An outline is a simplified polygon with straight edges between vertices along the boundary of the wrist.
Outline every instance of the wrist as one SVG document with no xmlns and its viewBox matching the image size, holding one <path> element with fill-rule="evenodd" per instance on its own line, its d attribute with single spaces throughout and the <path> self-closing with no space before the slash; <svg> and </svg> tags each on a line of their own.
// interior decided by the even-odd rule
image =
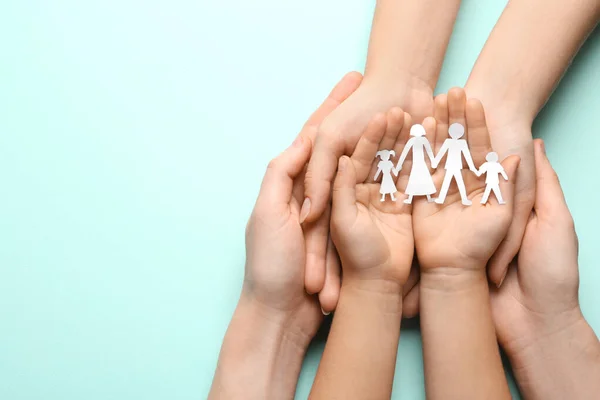
<svg viewBox="0 0 600 400">
<path fill-rule="evenodd" d="M 442 292 L 448 294 L 460 294 L 473 288 L 477 288 L 485 286 L 487 288 L 487 280 L 486 271 L 484 266 L 478 266 L 474 264 L 473 266 L 468 268 L 454 267 L 441 267 L 421 269 L 421 275 L 420 282 L 421 290 L 425 292 Z"/>
<path fill-rule="evenodd" d="M 600 382 L 597 378 L 600 374 L 600 342 L 579 311 L 579 317 L 575 316 L 575 320 L 568 324 L 563 326 L 553 323 L 539 329 L 527 344 L 523 341 L 520 346 L 509 346 L 505 348 L 523 395 L 528 398 L 537 399 L 594 398 L 600 389 Z"/>
<path fill-rule="evenodd" d="M 572 355 L 586 355 L 590 351 L 600 354 L 597 337 L 583 316 L 579 308 L 562 313 L 557 316 L 539 318 L 537 322 L 533 319 L 527 323 L 527 333 L 509 343 L 501 343 L 507 354 L 517 368 L 522 368 L 539 361 L 545 364 L 544 360 L 550 353 L 564 355 L 568 352 L 573 352 Z"/>
<path fill-rule="evenodd" d="M 309 342 L 306 337 L 287 327 L 283 315 L 274 312 L 250 297 L 243 292 L 224 339 L 209 399 L 226 398 L 283 398 L 293 398 L 304 355 Z"/>
<path fill-rule="evenodd" d="M 391 280 L 377 279 L 363 279 L 350 276 L 344 278 L 342 282 L 340 296 L 340 301 L 349 302 L 350 301 L 368 306 L 373 306 L 377 310 L 387 314 L 402 315 L 402 284 Z"/>
<path fill-rule="evenodd" d="M 243 288 L 232 320 L 237 318 L 251 324 L 254 331 L 263 336 L 266 335 L 273 338 L 280 338 L 283 344 L 287 344 L 300 350 L 305 351 L 313 337 L 313 332 L 307 332 L 297 323 L 296 312 L 294 309 L 283 309 L 271 306 L 256 298 L 252 292 Z"/>
</svg>

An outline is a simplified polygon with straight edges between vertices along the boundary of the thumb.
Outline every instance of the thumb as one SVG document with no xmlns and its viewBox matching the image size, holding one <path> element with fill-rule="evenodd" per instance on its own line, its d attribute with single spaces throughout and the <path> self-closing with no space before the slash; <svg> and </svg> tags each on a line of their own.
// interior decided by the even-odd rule
<svg viewBox="0 0 600 400">
<path fill-rule="evenodd" d="M 294 180 L 302 171 L 310 156 L 311 148 L 311 141 L 299 135 L 292 145 L 277 157 L 270 162 L 264 177 L 259 194 L 259 201 L 272 206 L 289 203 L 291 199 L 293 190 Z"/>
<path fill-rule="evenodd" d="M 327 207 L 330 199 L 331 188 L 331 184 L 334 178 L 338 159 L 342 154 L 342 146 L 338 139 L 334 139 L 335 136 L 323 134 L 319 134 L 316 139 L 312 156 L 309 162 L 305 177 L 305 198 L 300 215 L 300 221 L 312 222 L 316 220 L 323 214 Z"/>
<path fill-rule="evenodd" d="M 520 163 L 520 157 L 516 155 L 511 155 L 503 160 L 501 164 L 504 169 L 507 176 L 509 180 L 500 179 L 500 183 L 499 187 L 503 197 L 507 204 L 512 208 L 514 205 L 515 188 L 516 174 L 517 169 Z"/>
<path fill-rule="evenodd" d="M 350 158 L 346 156 L 343 156 L 339 159 L 337 175 L 335 179 L 333 190 L 332 217 L 332 223 L 336 225 L 341 223 L 346 224 L 354 219 L 358 210 L 356 204 L 356 173 L 354 165 Z"/>
<path fill-rule="evenodd" d="M 536 195 L 534 208 L 537 214 L 543 216 L 549 216 L 556 215 L 565 209 L 566 203 L 562 189 L 557 175 L 550 163 L 545 151 L 544 142 L 540 139 L 534 140 L 534 148 L 536 175 Z"/>
</svg>

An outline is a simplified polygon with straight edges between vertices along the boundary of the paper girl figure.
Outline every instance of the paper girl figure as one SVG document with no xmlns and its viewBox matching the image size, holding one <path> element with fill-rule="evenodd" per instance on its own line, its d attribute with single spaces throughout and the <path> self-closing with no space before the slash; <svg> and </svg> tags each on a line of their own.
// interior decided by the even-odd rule
<svg viewBox="0 0 600 400">
<path fill-rule="evenodd" d="M 410 149 L 412 148 L 413 161 L 408 183 L 405 192 L 409 197 L 403 203 L 411 204 L 414 195 L 420 196 L 426 195 L 428 200 L 432 202 L 431 194 L 435 193 L 436 189 L 431 175 L 425 161 L 425 156 L 424 152 L 426 152 L 434 168 L 437 166 L 434 162 L 434 158 L 431 146 L 425 136 L 426 133 L 423 125 L 418 124 L 411 126 L 410 135 L 414 137 L 409 139 L 404 148 L 396 168 L 397 173 L 400 171 Z"/>
<path fill-rule="evenodd" d="M 380 186 L 380 192 L 382 195 L 380 202 L 385 202 L 385 195 L 388 194 L 390 195 L 392 201 L 397 201 L 394 195 L 397 191 L 396 185 L 394 180 L 392 176 L 392 172 L 396 177 L 398 173 L 394 168 L 393 162 L 390 159 L 390 155 L 395 157 L 395 152 L 392 150 L 381 150 L 376 153 L 376 156 L 380 156 L 381 160 L 378 164 L 378 169 L 375 175 L 374 179 L 376 182 L 380 174 L 383 174 L 382 182 Z"/>
<path fill-rule="evenodd" d="M 464 126 L 458 123 L 453 123 L 448 130 L 450 138 L 446 139 L 435 159 L 435 164 L 432 163 L 432 166 L 436 167 L 444 156 L 446 152 L 448 153 L 445 166 L 446 173 L 442 185 L 439 196 L 435 201 L 439 204 L 443 204 L 445 200 L 450 184 L 453 178 L 455 179 L 461 198 L 463 205 L 469 206 L 473 203 L 467 197 L 466 189 L 462 175 L 462 161 L 463 155 L 471 172 L 478 173 L 474 165 L 466 140 L 462 139 L 465 131 Z"/>
<path fill-rule="evenodd" d="M 491 191 L 493 191 L 500 205 L 501 204 L 506 204 L 502 197 L 499 186 L 499 179 L 498 175 L 501 174 L 505 180 L 509 179 L 503 167 L 498 161 L 498 156 L 496 152 L 491 152 L 486 155 L 486 162 L 480 168 L 478 172 L 480 174 L 487 173 L 486 178 L 486 187 L 481 201 L 481 205 L 487 203 Z"/>
</svg>

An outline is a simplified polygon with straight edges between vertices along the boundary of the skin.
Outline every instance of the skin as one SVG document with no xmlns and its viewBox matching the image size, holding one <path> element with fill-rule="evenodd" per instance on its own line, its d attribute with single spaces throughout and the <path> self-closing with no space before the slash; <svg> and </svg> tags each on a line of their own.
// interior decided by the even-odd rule
<svg viewBox="0 0 600 400">
<path fill-rule="evenodd" d="M 502 163 L 510 180 L 499 183 L 507 204 L 499 205 L 494 199 L 483 206 L 480 202 L 485 186 L 484 177 L 478 178 L 472 171 L 462 170 L 468 197 L 474 203 L 470 206 L 463 206 L 456 186 L 452 186 L 443 206 L 420 198 L 414 203 L 413 217 L 414 235 L 417 254 L 421 268 L 420 305 L 424 358 L 426 392 L 429 399 L 511 399 L 499 354 L 491 311 L 486 273 L 486 265 L 508 231 L 513 214 L 514 196 L 514 179 L 519 161 L 519 157 L 511 156 Z M 465 137 L 469 145 L 475 166 L 482 165 L 491 146 L 483 108 L 478 100 L 467 100 L 463 89 L 453 88 L 447 95 L 436 98 L 435 119 L 429 117 L 424 123 L 429 141 L 435 144 L 436 154 L 448 136 L 448 125 L 461 122 L 466 128 Z M 440 167 L 433 176 L 436 187 L 440 187 L 445 171 Z"/>
<path fill-rule="evenodd" d="M 246 244 L 247 254 L 244 283 L 239 301 L 224 339 L 209 399 L 293 399 L 298 377 L 306 350 L 322 321 L 323 317 L 316 297 L 308 295 L 304 289 L 304 275 L 306 260 L 306 249 L 304 235 L 299 219 L 300 204 L 303 198 L 304 171 L 310 155 L 317 127 L 327 115 L 356 90 L 361 80 L 360 74 L 352 73 L 343 78 L 315 113 L 310 118 L 293 144 L 274 160 L 269 163 L 256 204 L 249 221 L 246 232 Z"/>
<path fill-rule="evenodd" d="M 330 193 L 339 157 L 351 154 L 369 121 L 379 112 L 386 113 L 391 107 L 398 106 L 413 116 L 416 123 L 433 112 L 433 90 L 436 84 L 460 2 L 459 0 L 378 0 L 373 21 L 364 80 L 358 90 L 336 110 L 327 117 L 320 126 L 314 150 L 305 179 L 306 194 L 301 213 L 302 225 L 311 232 L 307 237 L 307 247 L 308 255 L 305 279 L 306 290 L 310 293 L 319 293 L 319 300 L 326 313 L 335 309 L 339 295 L 340 282 L 339 265 L 332 246 L 328 244 L 329 226 Z M 414 284 L 417 279 L 411 279 L 410 284 Z"/>
<path fill-rule="evenodd" d="M 596 399 L 600 390 L 600 342 L 583 316 L 578 301 L 578 242 L 572 217 L 567 207 L 557 176 L 545 154 L 543 142 L 537 139 L 534 143 L 537 186 L 534 210 L 528 222 L 518 259 L 518 266 L 512 266 L 502 287 L 492 291 L 491 303 L 499 341 L 510 360 L 522 393 L 527 399 Z"/>
<path fill-rule="evenodd" d="M 498 286 L 502 284 L 509 264 L 519 250 L 525 229 L 535 198 L 535 171 L 531 131 L 533 121 L 544 105 L 582 44 L 600 20 L 600 0 L 510 0 L 485 45 L 475 65 L 465 86 L 468 96 L 480 99 L 485 107 L 492 144 L 501 159 L 515 153 L 522 158 L 517 179 L 515 215 L 508 234 L 489 264 L 488 273 L 491 281 Z"/>
<path fill-rule="evenodd" d="M 379 161 L 375 156 L 378 150 L 401 148 L 408 139 L 410 116 L 397 107 L 385 114 L 377 114 L 366 128 L 351 157 L 344 156 L 340 158 L 333 189 L 333 200 L 331 220 L 331 230 L 333 241 L 340 255 L 344 276 L 340 299 L 311 393 L 310 399 L 385 399 L 391 397 L 392 388 L 400 330 L 402 303 L 402 287 L 408 280 L 413 257 L 414 245 L 412 227 L 411 206 L 403 203 L 404 196 L 399 193 L 396 203 L 388 198 L 385 202 L 380 202 L 379 184 L 373 181 Z M 400 178 L 397 184 L 400 188 L 406 185 L 406 179 Z"/>
</svg>

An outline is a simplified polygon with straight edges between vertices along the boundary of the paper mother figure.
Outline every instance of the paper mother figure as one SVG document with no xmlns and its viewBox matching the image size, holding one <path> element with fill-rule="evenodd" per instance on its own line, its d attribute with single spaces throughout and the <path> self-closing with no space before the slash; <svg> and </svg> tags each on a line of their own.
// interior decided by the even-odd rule
<svg viewBox="0 0 600 400">
<path fill-rule="evenodd" d="M 435 161 L 430 143 L 425 136 L 426 132 L 422 125 L 416 124 L 411 127 L 410 133 L 411 137 L 406 144 L 396 167 L 397 172 L 402 171 L 402 166 L 410 150 L 412 149 L 412 158 L 413 160 L 408 182 L 405 193 L 408 196 L 404 203 L 411 204 L 414 196 L 427 196 L 428 201 L 432 201 L 431 194 L 435 193 L 436 189 L 428 167 L 425 161 L 425 151 L 429 158 L 433 168 L 437 166 Z"/>
</svg>

